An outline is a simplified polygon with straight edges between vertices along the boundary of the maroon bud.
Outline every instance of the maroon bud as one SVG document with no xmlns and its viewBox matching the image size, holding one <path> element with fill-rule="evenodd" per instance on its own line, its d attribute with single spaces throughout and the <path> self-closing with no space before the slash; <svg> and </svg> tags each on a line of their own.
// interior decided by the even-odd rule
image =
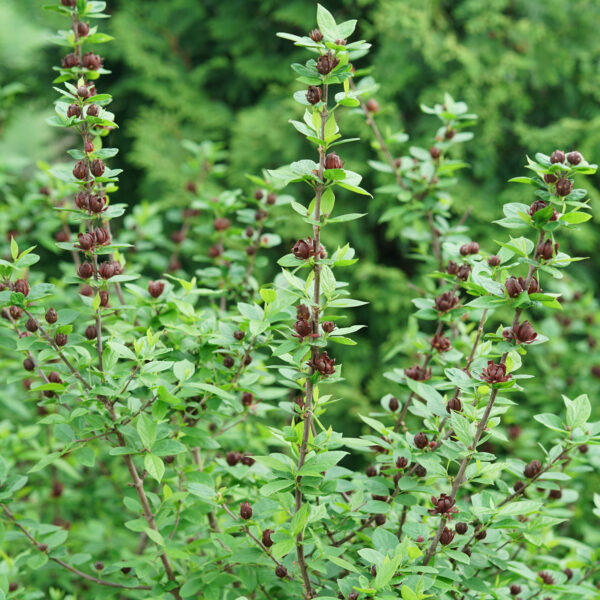
<svg viewBox="0 0 600 600">
<path fill-rule="evenodd" d="M 575 151 L 571 151 L 573 152 L 569 152 L 566 156 L 568 162 L 572 165 L 577 165 L 581 163 L 583 159 L 582 155 L 579 152 Z"/>
<path fill-rule="evenodd" d="M 57 232 L 56 233 L 54 237 L 56 242 L 68 242 L 70 238 L 70 236 L 68 232 L 63 229 L 62 229 Z"/>
<path fill-rule="evenodd" d="M 32 371 L 35 369 L 35 365 L 34 361 L 30 358 L 26 358 L 23 362 L 23 367 L 28 371 Z"/>
<path fill-rule="evenodd" d="M 300 319 L 308 320 L 310 318 L 310 314 L 309 310 L 307 306 L 303 304 L 300 304 L 297 308 L 297 318 Z"/>
<path fill-rule="evenodd" d="M 27 280 L 23 279 L 19 279 L 15 282 L 14 287 L 14 291 L 20 293 L 21 293 L 25 296 L 28 296 L 30 289 Z"/>
<path fill-rule="evenodd" d="M 433 146 L 429 148 L 429 150 L 430 155 L 434 160 L 439 158 L 441 154 L 441 149 L 437 147 Z"/>
<path fill-rule="evenodd" d="M 236 330 L 233 335 L 236 340 L 241 341 L 245 336 L 245 332 L 241 330 Z"/>
<path fill-rule="evenodd" d="M 275 571 L 276 576 L 282 579 L 288 577 L 288 572 L 285 566 L 281 564 L 277 564 Z"/>
<path fill-rule="evenodd" d="M 510 593 L 515 596 L 519 594 L 521 591 L 521 586 L 520 586 L 516 584 L 512 584 L 510 587 Z"/>
<path fill-rule="evenodd" d="M 342 162 L 340 158 L 335 152 L 331 152 L 326 156 L 325 161 L 325 169 L 341 169 L 345 163 Z"/>
<path fill-rule="evenodd" d="M 264 196 L 264 192 L 260 189 L 257 189 L 254 194 L 254 198 L 257 200 L 262 200 Z"/>
<path fill-rule="evenodd" d="M 573 571 L 569 568 L 566 568 L 563 572 L 566 576 L 568 581 L 569 580 L 573 577 Z M 576 164 L 578 163 L 573 163 Z"/>
<path fill-rule="evenodd" d="M 86 234 L 78 233 L 78 244 L 76 245 L 80 250 L 88 251 L 94 248 L 96 240 L 94 235 L 90 233 L 84 233 Z"/>
<path fill-rule="evenodd" d="M 326 321 L 321 324 L 323 331 L 327 333 L 331 333 L 334 331 L 335 327 L 335 323 L 331 321 Z"/>
<path fill-rule="evenodd" d="M 521 481 L 517 481 L 513 486 L 513 490 L 518 493 L 524 490 L 525 486 L 525 484 Z"/>
<path fill-rule="evenodd" d="M 317 61 L 316 68 L 318 72 L 322 75 L 327 75 L 338 65 L 339 59 L 330 51 L 328 51 L 327 54 L 320 56 Z"/>
<path fill-rule="evenodd" d="M 565 159 L 565 153 L 561 150 L 556 150 L 551 154 L 550 159 L 551 164 L 564 163 Z"/>
<path fill-rule="evenodd" d="M 440 537 L 440 543 L 445 546 L 449 545 L 453 540 L 455 536 L 455 532 L 446 527 L 445 526 Z"/>
<path fill-rule="evenodd" d="M 103 307 L 107 307 L 109 302 L 109 292 L 106 290 L 101 290 L 99 291 L 100 301 L 100 305 Z"/>
<path fill-rule="evenodd" d="M 61 0 L 61 4 L 66 7 L 75 7 L 77 3 L 77 0 Z"/>
<path fill-rule="evenodd" d="M 459 300 L 458 297 L 448 290 L 447 292 L 442 293 L 439 297 L 435 298 L 435 305 L 437 309 L 440 313 L 444 313 L 449 311 L 457 306 Z"/>
<path fill-rule="evenodd" d="M 68 106 L 67 111 L 67 116 L 68 118 L 81 116 L 82 112 L 81 106 L 77 104 L 72 104 Z"/>
<path fill-rule="evenodd" d="M 249 502 L 246 501 L 240 504 L 240 515 L 242 519 L 247 520 L 251 518 L 253 513 L 253 510 Z"/>
<path fill-rule="evenodd" d="M 89 34 L 89 30 L 90 28 L 88 23 L 82 22 L 78 22 L 77 25 L 77 32 L 80 38 L 81 37 L 85 37 Z"/>
<path fill-rule="evenodd" d="M 539 574 L 538 575 L 546 585 L 553 585 L 555 580 L 554 579 L 552 575 L 546 571 L 541 571 L 537 573 Z"/>
<path fill-rule="evenodd" d="M 446 408 L 447 412 L 449 413 L 452 411 L 456 411 L 460 412 L 462 409 L 462 405 L 461 401 L 457 396 L 453 396 L 448 402 Z"/>
<path fill-rule="evenodd" d="M 251 355 L 247 354 L 243 359 L 243 364 L 247 366 L 247 365 L 251 364 L 252 360 L 253 360 Z"/>
<path fill-rule="evenodd" d="M 444 135 L 445 139 L 451 139 L 455 136 L 456 132 L 457 131 L 451 128 L 446 129 L 446 130 Z"/>
<path fill-rule="evenodd" d="M 374 99 L 372 98 L 367 101 L 366 106 L 367 110 L 371 113 L 374 114 L 378 112 L 379 112 L 380 108 L 378 102 Z"/>
<path fill-rule="evenodd" d="M 416 539 L 417 543 L 421 543 L 425 541 L 424 537 L 422 536 L 418 536 Z"/>
<path fill-rule="evenodd" d="M 261 221 L 267 218 L 268 214 L 267 210 L 262 209 L 258 209 L 257 211 L 256 209 L 254 216 L 256 221 Z"/>
<path fill-rule="evenodd" d="M 550 490 L 549 493 L 549 498 L 556 500 L 560 500 L 562 497 L 562 491 L 559 489 L 555 489 L 557 490 Z"/>
<path fill-rule="evenodd" d="M 241 458 L 241 463 L 247 466 L 251 466 L 256 462 L 255 459 L 248 455 L 246 455 Z"/>
<path fill-rule="evenodd" d="M 334 374 L 335 370 L 335 359 L 331 359 L 328 355 L 327 351 L 323 351 L 314 361 L 309 361 L 309 365 L 313 368 L 314 371 L 318 371 L 322 376 L 328 376 Z"/>
<path fill-rule="evenodd" d="M 366 470 L 365 472 L 368 478 L 369 477 L 373 477 L 377 476 L 378 473 L 376 467 L 372 465 L 369 465 Z"/>
<path fill-rule="evenodd" d="M 38 327 L 36 320 L 34 318 L 30 317 L 27 321 L 25 325 L 25 327 L 29 332 L 33 333 L 37 331 Z"/>
<path fill-rule="evenodd" d="M 61 67 L 64 68 L 71 68 L 75 67 L 79 65 L 79 60 L 77 56 L 73 53 L 68 53 L 70 54 L 65 55 L 61 61 Z"/>
<path fill-rule="evenodd" d="M 254 402 L 254 394 L 253 394 L 249 392 L 244 392 L 242 395 L 242 404 L 247 407 L 251 406 Z"/>
<path fill-rule="evenodd" d="M 493 267 L 499 266 L 501 262 L 500 258 L 498 256 L 494 255 L 491 255 L 488 260 L 488 264 Z"/>
<path fill-rule="evenodd" d="M 542 466 L 539 460 L 533 460 L 529 463 L 528 463 L 524 469 L 524 476 L 530 479 L 534 478 L 541 472 Z"/>
<path fill-rule="evenodd" d="M 98 116 L 100 112 L 100 107 L 95 104 L 91 104 L 87 106 L 86 110 L 86 114 L 87 116 L 98 117 Z"/>
<path fill-rule="evenodd" d="M 460 254 L 464 256 L 465 256 L 478 253 L 480 249 L 479 244 L 476 242 L 468 242 L 470 243 L 463 244 L 460 248 Z"/>
<path fill-rule="evenodd" d="M 226 218 L 222 217 L 218 217 L 220 218 L 215 219 L 213 224 L 216 231 L 223 231 L 229 228 L 230 226 L 230 220 Z"/>
<path fill-rule="evenodd" d="M 82 63 L 85 68 L 91 70 L 98 70 L 102 66 L 103 60 L 100 56 L 95 54 L 91 52 L 87 52 L 89 53 L 84 54 L 82 59 Z"/>
<path fill-rule="evenodd" d="M 309 33 L 310 37 L 313 41 L 317 42 L 321 42 L 323 39 L 323 35 L 320 31 L 320 30 L 316 28 Z"/>
<path fill-rule="evenodd" d="M 401 456 L 396 459 L 396 467 L 401 469 L 405 468 L 408 464 L 408 459 L 405 457 Z"/>
<path fill-rule="evenodd" d="M 375 521 L 376 525 L 380 526 L 385 524 L 386 520 L 386 516 L 383 514 L 377 514 L 375 517 Z"/>
<path fill-rule="evenodd" d="M 148 292 L 153 298 L 157 298 L 163 293 L 165 285 L 163 281 L 149 281 L 148 286 Z"/>
<path fill-rule="evenodd" d="M 267 204 L 269 205 L 273 205 L 275 204 L 277 200 L 277 195 L 274 193 L 272 192 L 268 194 L 267 199 Z"/>
<path fill-rule="evenodd" d="M 312 328 L 311 324 L 307 321 L 302 319 L 300 319 L 295 322 L 294 327 L 295 333 L 296 331 L 295 337 L 298 337 L 300 341 L 303 341 L 305 337 L 311 336 L 312 332 Z"/>
<path fill-rule="evenodd" d="M 573 189 L 573 185 L 572 181 L 564 177 L 561 177 L 556 184 L 556 192 L 559 196 L 564 197 L 569 195 Z"/>
<path fill-rule="evenodd" d="M 308 89 L 306 93 L 306 98 L 308 102 L 312 105 L 314 105 L 320 102 L 322 97 L 322 91 L 320 87 L 316 86 L 309 85 Z"/>
<path fill-rule="evenodd" d="M 237 465 L 240 461 L 242 457 L 241 453 L 237 451 L 231 451 L 226 453 L 226 462 L 227 462 L 229 466 L 233 466 Z"/>
<path fill-rule="evenodd" d="M 271 538 L 271 534 L 275 531 L 271 529 L 267 529 L 263 531 L 262 536 L 262 543 L 266 548 L 270 548 L 274 543 Z"/>
<path fill-rule="evenodd" d="M 420 432 L 414 436 L 414 443 L 416 447 L 420 449 L 424 449 L 428 444 L 428 440 L 427 435 L 422 432 Z"/>
<path fill-rule="evenodd" d="M 370 569 L 371 575 L 374 577 L 376 577 L 377 573 L 377 569 L 375 565 L 372 565 Z"/>
<path fill-rule="evenodd" d="M 76 194 L 75 199 L 75 204 L 80 210 L 84 210 L 88 209 L 89 194 L 85 191 L 81 191 Z"/>
<path fill-rule="evenodd" d="M 487 536 L 487 532 L 486 530 L 482 530 L 475 534 L 475 538 L 478 540 L 482 540 L 486 538 Z"/>
<path fill-rule="evenodd" d="M 431 496 L 431 501 L 435 508 L 429 510 L 428 512 L 433 515 L 437 514 L 450 515 L 459 511 L 455 508 L 455 500 L 446 494 L 442 493 L 438 499 L 434 496 Z"/>
<path fill-rule="evenodd" d="M 222 249 L 220 245 L 214 245 L 209 248 L 209 256 L 212 258 L 216 258 L 220 256 L 222 252 Z"/>
<path fill-rule="evenodd" d="M 23 309 L 21 307 L 15 306 L 10 306 L 9 311 L 11 317 L 16 321 L 20 319 L 23 313 Z"/>
<path fill-rule="evenodd" d="M 15 591 L 19 588 L 19 584 L 16 582 L 13 581 L 9 583 L 8 590 L 9 592 L 13 592 Z M 65 1 L 69 1 L 67 0 L 63 0 L 63 2 Z"/>
<path fill-rule="evenodd" d="M 110 234 L 103 228 L 96 228 L 93 233 L 94 233 L 95 241 L 97 245 L 101 246 L 110 244 L 111 240 Z"/>
<path fill-rule="evenodd" d="M 512 336 L 514 340 L 518 343 L 530 343 L 534 341 L 537 337 L 537 333 L 536 333 L 528 320 L 527 320 L 512 329 Z"/>
<path fill-rule="evenodd" d="M 88 167 L 85 161 L 80 160 L 75 163 L 73 170 L 73 174 L 75 178 L 82 180 L 87 178 L 89 173 L 88 172 Z"/>
<path fill-rule="evenodd" d="M 96 570 L 100 571 L 104 569 L 104 563 L 100 561 L 96 561 L 98 562 L 95 562 L 94 567 Z"/>
<path fill-rule="evenodd" d="M 436 334 L 431 341 L 431 347 L 435 349 L 440 353 L 449 351 L 451 347 L 451 342 L 449 338 L 445 337 L 441 334 Z"/>
<path fill-rule="evenodd" d="M 457 275 L 459 269 L 459 265 L 453 261 L 449 261 L 446 269 L 447 273 L 453 275 Z"/>
<path fill-rule="evenodd" d="M 97 329 L 95 325 L 90 325 L 86 328 L 85 333 L 85 337 L 89 340 L 91 340 L 96 339 L 97 335 Z"/>
<path fill-rule="evenodd" d="M 463 535 L 467 532 L 468 528 L 468 524 L 464 522 L 460 522 L 456 524 L 455 529 L 455 530 L 458 534 Z"/>
<path fill-rule="evenodd" d="M 580 454 L 587 454 L 589 450 L 589 446 L 587 444 L 583 444 L 578 447 Z"/>
<path fill-rule="evenodd" d="M 50 324 L 54 324 L 58 320 L 58 316 L 56 311 L 53 307 L 49 308 L 45 315 L 45 320 Z"/>
<path fill-rule="evenodd" d="M 102 160 L 98 159 L 93 159 L 90 165 L 90 169 L 92 173 L 95 177 L 101 177 L 103 174 L 105 170 L 105 166 Z"/>
<path fill-rule="evenodd" d="M 115 264 L 111 261 L 105 261 L 98 266 L 98 275 L 104 279 L 109 279 L 115 275 Z"/>
<path fill-rule="evenodd" d="M 544 181 L 548 184 L 555 184 L 558 179 L 559 178 L 555 175 L 551 173 L 549 173 L 544 175 Z"/>
<path fill-rule="evenodd" d="M 90 90 L 87 86 L 83 85 L 82 85 L 77 88 L 77 94 L 80 98 L 85 99 L 87 99 L 90 95 Z"/>
<path fill-rule="evenodd" d="M 404 371 L 405 375 L 409 378 L 418 381 L 425 381 L 431 378 L 432 371 L 431 368 L 428 369 L 416 364 L 408 368 L 405 368 Z"/>
<path fill-rule="evenodd" d="M 392 397 L 389 401 L 388 407 L 391 412 L 394 412 L 398 410 L 399 406 L 399 402 L 397 398 L 396 397 Z"/>
<path fill-rule="evenodd" d="M 483 369 L 481 375 L 481 379 L 491 384 L 507 382 L 512 376 L 511 374 L 506 374 L 506 365 L 503 363 L 496 364 L 491 360 L 489 359 L 487 367 Z"/>
<path fill-rule="evenodd" d="M 94 271 L 92 264 L 86 261 L 81 264 L 78 268 L 77 272 L 79 277 L 83 279 L 87 279 L 92 277 Z"/>
<path fill-rule="evenodd" d="M 510 276 L 505 282 L 505 287 L 507 292 L 510 297 L 515 298 L 520 295 L 524 288 L 514 276 Z"/>
<path fill-rule="evenodd" d="M 302 239 L 298 240 L 294 245 L 292 249 L 292 254 L 297 258 L 301 260 L 307 260 L 313 253 L 313 242 L 311 238 Z"/>
<path fill-rule="evenodd" d="M 472 270 L 471 265 L 467 264 L 464 264 L 460 266 L 456 275 L 459 280 L 463 281 L 467 281 Z"/>
<path fill-rule="evenodd" d="M 231 368 L 234 366 L 235 362 L 232 356 L 226 356 L 223 363 L 226 368 Z"/>
<path fill-rule="evenodd" d="M 54 341 L 57 346 L 61 347 L 66 345 L 68 340 L 68 338 L 66 334 L 61 333 L 57 333 L 54 338 Z"/>
<path fill-rule="evenodd" d="M 558 252 L 558 243 L 553 244 L 551 240 L 547 239 L 539 244 L 536 250 L 536 256 L 543 260 L 551 260 L 556 252 Z"/>
<path fill-rule="evenodd" d="M 511 440 L 516 440 L 520 436 L 521 432 L 522 431 L 520 426 L 516 425 L 509 425 L 507 429 L 508 435 Z"/>
</svg>

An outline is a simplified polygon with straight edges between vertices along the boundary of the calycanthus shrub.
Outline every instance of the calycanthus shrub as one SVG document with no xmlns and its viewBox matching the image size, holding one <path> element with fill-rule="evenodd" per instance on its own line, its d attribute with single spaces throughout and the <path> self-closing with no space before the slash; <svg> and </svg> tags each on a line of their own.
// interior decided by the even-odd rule
<svg viewBox="0 0 600 600">
<path fill-rule="evenodd" d="M 349 599 L 597 598 L 599 550 L 564 535 L 572 510 L 599 513 L 600 507 L 578 507 L 575 485 L 600 441 L 600 422 L 592 422 L 588 396 L 565 398 L 562 413 L 527 414 L 548 432 L 530 455 L 496 454 L 494 443 L 507 442 L 505 422 L 519 401 L 527 409 L 528 355 L 547 340 L 536 317 L 561 308 L 561 297 L 549 290 L 574 259 L 561 250 L 561 234 L 591 218 L 585 191 L 574 184 L 597 169 L 578 152 L 557 150 L 526 159 L 530 175 L 511 180 L 529 186 L 531 204 L 506 203 L 495 241 L 469 239 L 467 214 L 453 218 L 450 191 L 465 164 L 454 152 L 474 136 L 467 129 L 477 121 L 465 104 L 446 95 L 440 104 L 422 109 L 440 122 L 429 149 L 405 145 L 406 136 L 384 133 L 378 124 L 377 82 L 353 63 L 369 52 L 366 41 L 351 41 L 356 21 L 337 22 L 323 6 L 317 8 L 317 27 L 305 36 L 279 34 L 307 52 L 307 62 L 291 65 L 302 88 L 293 95 L 305 114 L 290 124 L 306 139 L 313 155 L 251 178 L 252 190 L 226 190 L 220 182 L 227 153 L 217 144 L 184 142 L 191 158 L 181 171 L 186 196 L 155 205 L 136 204 L 120 232 L 112 220 L 124 216 L 126 205 L 114 202 L 120 170 L 110 167 L 118 150 L 103 143 L 119 131 L 100 77 L 108 72 L 96 46 L 112 39 L 100 30 L 105 2 L 63 0 L 55 7 L 69 26 L 54 39 L 65 51 L 54 82 L 59 95 L 51 124 L 64 129 L 73 145 L 68 166 L 44 167 L 45 187 L 31 202 L 30 229 L 10 236 L 10 258 L 0 260 L 3 390 L 13 414 L 3 416 L 0 443 L 0 595 L 4 598 Z M 370 198 L 358 173 L 345 168 L 346 138 L 339 132 L 345 111 L 364 115 L 380 159 L 368 163 L 390 181 L 376 192 L 390 196 L 390 206 L 380 218 L 397 232 L 406 232 L 432 275 L 416 287 L 415 311 L 407 336 L 411 342 L 391 354 L 390 390 L 370 415 L 361 415 L 364 435 L 349 437 L 335 430 L 326 416 L 344 372 L 335 347 L 355 344 L 347 310 L 363 304 L 340 278 L 358 260 L 349 244 L 333 248 L 327 232 L 365 215 L 343 210 L 347 193 Z M 282 242 L 273 229 L 288 212 L 299 234 L 273 282 L 264 281 L 265 250 Z M 52 273 L 45 277 L 31 239 L 43 240 L 42 251 L 62 251 Z"/>
</svg>

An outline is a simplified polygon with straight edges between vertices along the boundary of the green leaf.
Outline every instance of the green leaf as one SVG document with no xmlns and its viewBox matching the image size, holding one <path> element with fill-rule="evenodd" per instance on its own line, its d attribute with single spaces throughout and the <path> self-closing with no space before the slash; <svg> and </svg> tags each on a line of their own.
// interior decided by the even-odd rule
<svg viewBox="0 0 600 600">
<path fill-rule="evenodd" d="M 313 473 L 316 474 L 326 471 L 337 464 L 342 458 L 348 454 L 346 451 L 327 451 L 312 457 L 308 460 L 299 471 L 297 475 L 305 475 Z"/>
<path fill-rule="evenodd" d="M 161 458 L 155 455 L 151 454 L 146 454 L 144 461 L 144 466 L 149 475 L 155 479 L 159 484 L 164 474 L 165 470 L 164 464 Z"/>
<path fill-rule="evenodd" d="M 291 534 L 296 535 L 303 530 L 307 522 L 310 512 L 310 507 L 308 503 L 304 503 L 300 508 L 294 515 L 291 522 Z"/>
<path fill-rule="evenodd" d="M 142 442 L 144 448 L 151 449 L 156 439 L 156 423 L 144 413 L 141 413 L 138 418 L 136 428 Z"/>
<path fill-rule="evenodd" d="M 589 418 L 591 413 L 591 405 L 587 395 L 584 394 L 577 397 L 575 400 L 571 401 L 567 398 L 563 396 L 563 398 L 567 407 L 567 425 L 572 429 L 584 426 Z"/>
<path fill-rule="evenodd" d="M 273 555 L 277 560 L 288 554 L 295 546 L 295 538 L 291 537 L 290 538 L 274 544 L 271 550 Z"/>
<path fill-rule="evenodd" d="M 334 18 L 328 10 L 319 3 L 317 6 L 317 23 L 321 32 L 327 41 L 335 41 L 340 38 L 340 34 Z"/>
</svg>

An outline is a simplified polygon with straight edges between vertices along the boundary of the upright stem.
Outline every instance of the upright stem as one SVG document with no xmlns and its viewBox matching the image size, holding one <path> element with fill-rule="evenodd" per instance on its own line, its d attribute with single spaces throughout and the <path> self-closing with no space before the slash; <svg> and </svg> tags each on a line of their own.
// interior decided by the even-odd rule
<svg viewBox="0 0 600 600">
<path fill-rule="evenodd" d="M 304 409 L 304 425 L 301 445 L 299 450 L 298 471 L 303 467 L 308 450 L 308 443 L 313 424 L 313 397 L 314 389 L 312 378 L 315 372 L 314 364 L 318 356 L 318 347 L 313 345 L 310 352 L 311 358 L 306 387 Z M 311 327 L 313 334 L 318 334 L 319 328 L 320 302 L 320 265 L 318 259 L 320 248 L 320 225 L 316 224 L 313 226 L 314 248 L 314 255 L 315 263 L 313 269 L 314 276 L 313 285 L 314 289 L 311 319 Z M 305 599 L 310 600 L 314 595 L 304 554 L 303 531 L 297 534 L 296 540 L 297 556 L 304 586 Z M 325 168 L 325 150 L 323 146 L 319 146 L 319 167 L 318 171 L 319 181 L 315 190 L 315 204 L 313 217 L 316 222 L 320 222 L 321 214 L 321 200 L 324 189 L 323 180 L 323 175 Z M 320 139 L 325 140 L 325 127 L 328 116 L 327 104 L 328 98 L 328 87 L 325 83 L 323 87 L 323 100 L 324 104 L 321 114 L 321 122 Z M 300 487 L 300 476 L 296 481 L 295 504 L 295 511 L 298 512 L 302 508 L 303 497 Z"/>
</svg>

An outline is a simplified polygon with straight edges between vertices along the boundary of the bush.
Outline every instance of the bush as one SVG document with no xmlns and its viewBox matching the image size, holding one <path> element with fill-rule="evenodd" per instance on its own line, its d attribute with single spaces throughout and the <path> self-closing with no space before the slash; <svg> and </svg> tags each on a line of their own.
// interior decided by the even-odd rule
<svg viewBox="0 0 600 600">
<path fill-rule="evenodd" d="M 562 237 L 591 219 L 587 191 L 574 185 L 597 168 L 575 149 L 526 158 L 529 175 L 511 179 L 529 190 L 528 202 L 506 202 L 493 237 L 473 239 L 468 230 L 469 211 L 455 218 L 451 194 L 478 116 L 450 95 L 421 111 L 439 123 L 428 147 L 406 146 L 407 135 L 381 130 L 376 80 L 358 62 L 371 47 L 365 40 L 352 41 L 356 20 L 339 22 L 319 4 L 316 29 L 306 35 L 278 34 L 313 58 L 291 65 L 302 88 L 293 93 L 305 116 L 290 122 L 313 152 L 310 156 L 249 177 L 244 189 L 230 189 L 225 179 L 227 152 L 219 143 L 183 141 L 177 174 L 186 193 L 137 204 L 126 217 L 126 204 L 113 203 L 121 170 L 109 167 L 118 150 L 105 144 L 118 133 L 109 95 L 97 85 L 108 71 L 95 46 L 113 39 L 100 30 L 105 2 L 63 0 L 50 8 L 72 24 L 55 39 L 65 50 L 54 84 L 60 95 L 49 123 L 70 132 L 72 162 L 44 167 L 28 194 L 15 191 L 6 219 L 10 224 L 7 260 L 0 261 L 2 320 L 0 332 L 6 413 L 0 443 L 0 503 L 4 533 L 0 591 L 9 597 L 202 598 L 376 598 L 595 598 L 598 579 L 597 531 L 580 540 L 568 520 L 582 510 L 600 517 L 600 503 L 584 485 L 600 441 L 600 422 L 592 421 L 592 404 L 585 393 L 565 398 L 563 410 L 545 404 L 545 391 L 570 375 L 554 364 L 585 343 L 583 326 L 572 334 L 568 327 L 585 319 L 592 300 L 579 294 L 577 278 L 563 284 L 563 271 L 578 259 L 564 252 Z M 357 252 L 344 238 L 345 229 L 366 214 L 347 210 L 356 195 L 371 209 L 389 198 L 378 219 L 408 243 L 429 274 L 398 280 L 399 294 L 417 293 L 407 329 L 386 351 L 391 362 L 400 352 L 411 359 L 385 373 L 389 391 L 359 415 L 351 431 L 333 429 L 341 417 L 347 422 L 359 326 L 345 309 L 364 306 L 344 279 L 357 261 Z M 358 172 L 345 167 L 346 143 L 359 141 L 341 136 L 345 112 L 365 119 L 380 159 L 367 163 L 383 180 L 373 201 Z M 273 279 L 272 249 L 280 245 L 282 225 L 296 237 Z M 558 327 L 547 315 L 567 301 L 574 306 Z M 376 324 L 384 340 L 389 335 L 389 321 Z M 537 364 L 536 379 L 523 371 Z M 371 295 L 387 291 L 383 283 Z"/>
</svg>

